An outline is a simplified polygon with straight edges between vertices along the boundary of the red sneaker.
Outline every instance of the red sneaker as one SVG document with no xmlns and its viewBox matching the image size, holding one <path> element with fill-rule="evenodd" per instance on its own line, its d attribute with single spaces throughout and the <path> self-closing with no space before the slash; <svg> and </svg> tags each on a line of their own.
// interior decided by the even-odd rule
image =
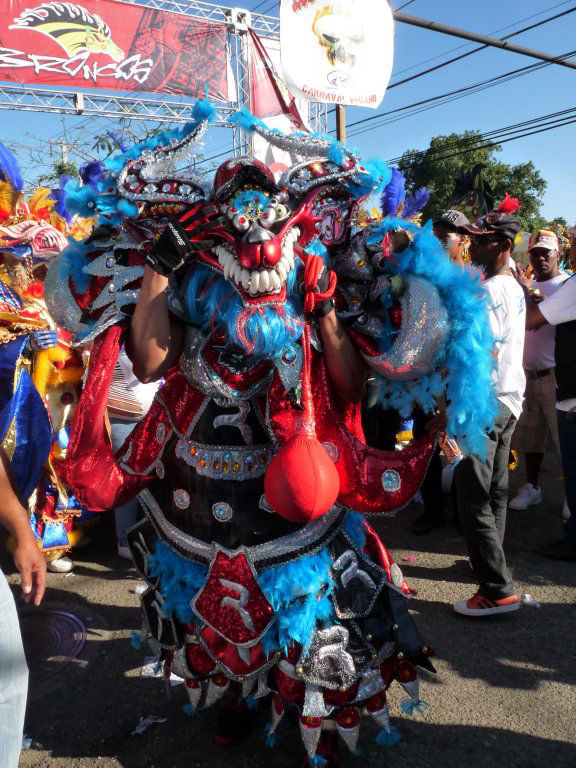
<svg viewBox="0 0 576 768">
<path fill-rule="evenodd" d="M 520 608 L 520 601 L 517 595 L 513 595 L 499 600 L 492 600 L 479 593 L 475 593 L 470 599 L 459 601 L 454 605 L 454 610 L 458 613 L 463 615 L 476 617 L 481 616 L 486 616 L 515 611 Z"/>
</svg>

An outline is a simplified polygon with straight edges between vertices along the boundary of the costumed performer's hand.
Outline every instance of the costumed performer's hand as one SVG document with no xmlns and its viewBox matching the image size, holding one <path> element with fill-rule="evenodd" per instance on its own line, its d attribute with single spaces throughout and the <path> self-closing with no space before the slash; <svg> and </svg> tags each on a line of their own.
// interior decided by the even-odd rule
<svg viewBox="0 0 576 768">
<path fill-rule="evenodd" d="M 28 531 L 15 539 L 15 546 L 13 554 L 14 563 L 20 574 L 23 600 L 28 603 L 32 600 L 36 606 L 40 605 L 45 592 L 46 584 L 46 560 L 37 545 L 32 531 L 28 528 Z"/>
<path fill-rule="evenodd" d="M 40 330 L 32 332 L 30 339 L 30 346 L 32 351 L 36 352 L 56 347 L 58 343 L 58 332 L 55 330 L 47 329 L 45 330 Z"/>
<path fill-rule="evenodd" d="M 304 310 L 306 314 L 322 317 L 330 313 L 334 307 L 334 302 L 333 298 L 337 283 L 336 274 L 327 268 L 322 258 L 315 254 L 308 254 L 299 285 L 300 293 L 304 295 Z"/>
<path fill-rule="evenodd" d="M 210 248 L 215 244 L 206 237 L 208 230 L 220 227 L 224 220 L 217 206 L 204 201 L 194 206 L 177 220 L 169 222 L 147 256 L 146 261 L 154 270 L 166 278 L 181 268 L 195 251 Z"/>
</svg>

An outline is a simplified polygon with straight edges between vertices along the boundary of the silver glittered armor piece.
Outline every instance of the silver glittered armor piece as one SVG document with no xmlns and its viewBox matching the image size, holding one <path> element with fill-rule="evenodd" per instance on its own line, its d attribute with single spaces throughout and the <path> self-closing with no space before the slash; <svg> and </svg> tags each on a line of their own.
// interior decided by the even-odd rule
<svg viewBox="0 0 576 768">
<path fill-rule="evenodd" d="M 308 683 L 332 690 L 345 690 L 351 687 L 356 679 L 356 671 L 353 657 L 346 651 L 349 640 L 349 632 L 343 625 L 335 625 L 325 629 L 317 630 L 309 647 L 304 650 L 297 667 L 302 670 L 302 677 Z"/>
<path fill-rule="evenodd" d="M 419 378 L 433 370 L 440 354 L 446 343 L 450 328 L 448 313 L 436 286 L 423 278 L 411 276 L 406 282 L 406 290 L 400 299 L 402 314 L 402 324 L 392 348 L 387 352 L 378 356 L 363 355 L 368 366 L 388 379 L 406 381 Z"/>
</svg>

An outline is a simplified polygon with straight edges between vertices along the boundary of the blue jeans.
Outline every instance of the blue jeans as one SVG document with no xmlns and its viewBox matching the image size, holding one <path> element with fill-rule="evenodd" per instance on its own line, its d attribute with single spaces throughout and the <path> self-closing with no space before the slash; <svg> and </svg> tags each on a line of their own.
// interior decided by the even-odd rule
<svg viewBox="0 0 576 768">
<path fill-rule="evenodd" d="M 19 622 L 14 599 L 4 575 L 0 569 L 0 767 L 5 768 L 17 768 L 21 749 L 26 705 L 28 682 L 28 671 L 21 638 Z"/>
<path fill-rule="evenodd" d="M 565 525 L 565 539 L 576 550 L 576 412 L 572 412 L 557 410 L 557 416 L 561 457 L 564 477 L 566 497 L 571 516 Z"/>
<path fill-rule="evenodd" d="M 127 545 L 126 538 L 126 533 L 129 528 L 136 524 L 138 520 L 138 503 L 136 497 L 122 506 L 114 510 L 115 518 L 116 536 L 119 543 L 123 545 Z M 116 453 L 137 425 L 137 423 L 111 419 L 111 442 L 113 451 Z"/>
</svg>

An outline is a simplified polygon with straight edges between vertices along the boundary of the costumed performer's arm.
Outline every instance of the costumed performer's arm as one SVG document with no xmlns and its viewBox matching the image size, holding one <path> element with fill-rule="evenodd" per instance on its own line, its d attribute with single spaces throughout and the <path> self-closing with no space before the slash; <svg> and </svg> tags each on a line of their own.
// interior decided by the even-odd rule
<svg viewBox="0 0 576 768">
<path fill-rule="evenodd" d="M 323 348 L 323 356 L 330 379 L 337 393 L 346 400 L 353 403 L 360 403 L 365 393 L 367 374 L 367 367 L 349 335 L 337 316 L 333 297 L 336 288 L 337 280 L 335 273 L 328 269 L 321 258 L 315 254 L 307 254 L 300 287 L 304 297 L 305 314 L 315 316 L 318 321 Z"/>
<path fill-rule="evenodd" d="M 367 366 L 343 325 L 338 318 L 333 307 L 332 312 L 318 319 L 323 348 L 324 359 L 329 376 L 338 394 L 345 399 L 351 402 L 360 402 L 365 394 L 367 375 Z"/>
<path fill-rule="evenodd" d="M 172 318 L 169 313 L 167 301 L 168 278 L 160 274 L 147 265 L 145 269 L 140 293 L 131 322 L 127 353 L 133 365 L 134 373 L 143 384 L 160 380 L 181 352 L 183 340 L 183 326 Z"/>
<path fill-rule="evenodd" d="M 0 524 L 9 531 L 15 542 L 13 557 L 15 565 L 20 573 L 23 597 L 26 604 L 32 599 L 35 605 L 39 605 L 43 597 L 46 584 L 46 564 L 45 559 L 38 547 L 31 529 L 26 511 L 22 506 L 14 492 L 10 478 L 9 462 L 3 450 L 0 450 Z"/>
</svg>

